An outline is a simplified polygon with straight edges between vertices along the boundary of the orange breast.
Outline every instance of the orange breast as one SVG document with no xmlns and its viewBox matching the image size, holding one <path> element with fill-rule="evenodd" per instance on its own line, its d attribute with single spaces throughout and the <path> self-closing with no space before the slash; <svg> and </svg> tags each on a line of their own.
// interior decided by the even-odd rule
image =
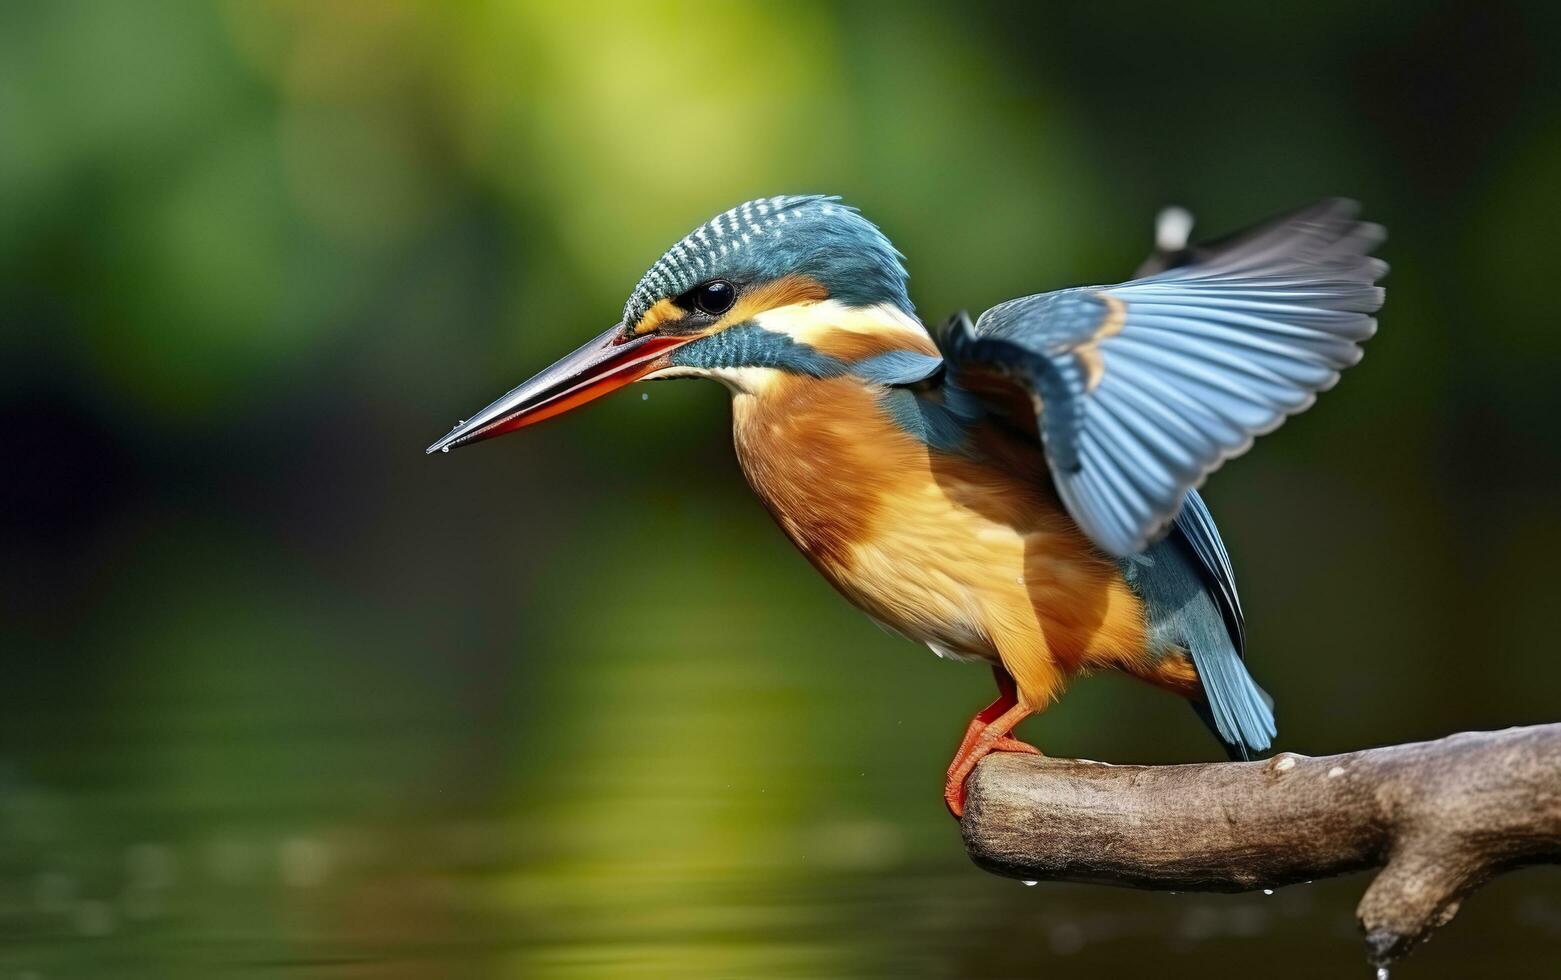
<svg viewBox="0 0 1561 980">
<path fill-rule="evenodd" d="M 1069 673 L 1094 667 L 1134 665 L 1145 658 L 1143 609 L 1111 560 L 1093 548 L 1059 506 L 1038 449 L 995 428 L 978 432 L 975 458 L 934 451 L 898 427 L 880 408 L 876 389 L 854 378 L 818 379 L 788 377 L 756 394 L 739 394 L 734 398 L 735 443 L 749 481 L 789 537 L 846 597 L 880 622 L 943 653 L 1002 662 L 1015 677 L 1027 702 L 1040 706 L 1057 693 Z"/>
</svg>

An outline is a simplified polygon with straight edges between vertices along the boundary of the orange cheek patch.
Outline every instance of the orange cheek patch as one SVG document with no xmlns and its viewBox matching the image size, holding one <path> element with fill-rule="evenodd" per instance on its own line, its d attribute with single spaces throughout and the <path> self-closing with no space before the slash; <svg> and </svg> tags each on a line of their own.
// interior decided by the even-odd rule
<svg viewBox="0 0 1561 980">
<path fill-rule="evenodd" d="M 634 326 L 631 332 L 635 335 L 643 335 L 654 331 L 668 324 L 676 322 L 684 317 L 684 311 L 676 306 L 670 299 L 662 299 L 649 309 Z"/>
<path fill-rule="evenodd" d="M 800 303 L 821 301 L 828 298 L 828 293 L 821 283 L 806 276 L 790 275 L 746 290 L 740 295 L 732 308 L 713 326 L 716 330 L 747 321 L 766 311 Z"/>
<path fill-rule="evenodd" d="M 825 331 L 810 339 L 811 345 L 822 352 L 848 362 L 853 362 L 877 355 L 908 350 L 936 357 L 939 353 L 929 337 L 919 337 L 906 331 L 874 332 L 840 329 L 836 328 Z"/>
<path fill-rule="evenodd" d="M 828 298 L 827 290 L 817 281 L 805 276 L 786 276 L 779 279 L 744 290 L 730 310 L 702 332 L 707 335 L 747 321 L 766 311 L 800 303 L 819 301 Z M 674 325 L 686 318 L 687 312 L 668 299 L 662 299 L 649 309 L 632 328 L 632 335 L 640 336 Z"/>
</svg>

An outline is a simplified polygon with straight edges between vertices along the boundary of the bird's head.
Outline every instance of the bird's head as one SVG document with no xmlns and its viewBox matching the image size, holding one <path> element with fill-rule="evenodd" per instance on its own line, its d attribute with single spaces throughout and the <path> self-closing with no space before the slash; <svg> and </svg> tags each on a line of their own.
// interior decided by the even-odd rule
<svg viewBox="0 0 1561 980">
<path fill-rule="evenodd" d="M 649 268 L 629 297 L 620 322 L 455 427 L 426 451 L 444 451 L 510 431 L 562 413 L 638 380 L 711 375 L 737 388 L 768 372 L 829 374 L 841 363 L 815 343 L 824 329 L 837 332 L 857 320 L 925 336 L 908 299 L 902 257 L 876 227 L 837 198 L 809 195 L 775 197 L 747 202 L 716 216 L 676 243 Z"/>
</svg>

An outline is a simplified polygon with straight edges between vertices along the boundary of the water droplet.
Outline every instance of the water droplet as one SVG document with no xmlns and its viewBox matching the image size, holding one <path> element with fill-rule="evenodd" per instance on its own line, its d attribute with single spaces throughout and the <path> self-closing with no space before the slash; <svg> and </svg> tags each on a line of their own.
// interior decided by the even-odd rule
<svg viewBox="0 0 1561 980">
<path fill-rule="evenodd" d="M 1389 980 L 1389 968 L 1385 966 L 1379 966 L 1376 971 L 1376 980 Z"/>
<path fill-rule="evenodd" d="M 1038 884 L 1038 881 L 1032 880 L 1027 880 L 1022 882 L 1022 884 L 1028 887 L 1032 887 Z"/>
<path fill-rule="evenodd" d="M 449 445 L 441 448 L 441 453 L 449 453 L 450 449 Z"/>
<path fill-rule="evenodd" d="M 1274 890 L 1270 888 L 1263 889 L 1263 894 L 1266 896 L 1271 896 L 1274 894 Z"/>
<path fill-rule="evenodd" d="M 642 393 L 642 401 L 648 401 L 649 393 Z"/>
</svg>

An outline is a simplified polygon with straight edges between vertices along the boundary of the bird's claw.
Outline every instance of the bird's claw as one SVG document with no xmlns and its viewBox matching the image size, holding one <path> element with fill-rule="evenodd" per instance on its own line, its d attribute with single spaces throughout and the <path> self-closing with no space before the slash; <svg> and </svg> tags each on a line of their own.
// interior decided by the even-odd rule
<svg viewBox="0 0 1561 980">
<path fill-rule="evenodd" d="M 966 782 L 981 759 L 994 752 L 1009 752 L 1036 755 L 1044 754 L 1034 746 L 1006 734 L 982 745 L 978 738 L 974 746 L 958 755 L 947 776 L 944 796 L 947 807 L 955 819 L 962 819 L 966 798 Z"/>
</svg>

